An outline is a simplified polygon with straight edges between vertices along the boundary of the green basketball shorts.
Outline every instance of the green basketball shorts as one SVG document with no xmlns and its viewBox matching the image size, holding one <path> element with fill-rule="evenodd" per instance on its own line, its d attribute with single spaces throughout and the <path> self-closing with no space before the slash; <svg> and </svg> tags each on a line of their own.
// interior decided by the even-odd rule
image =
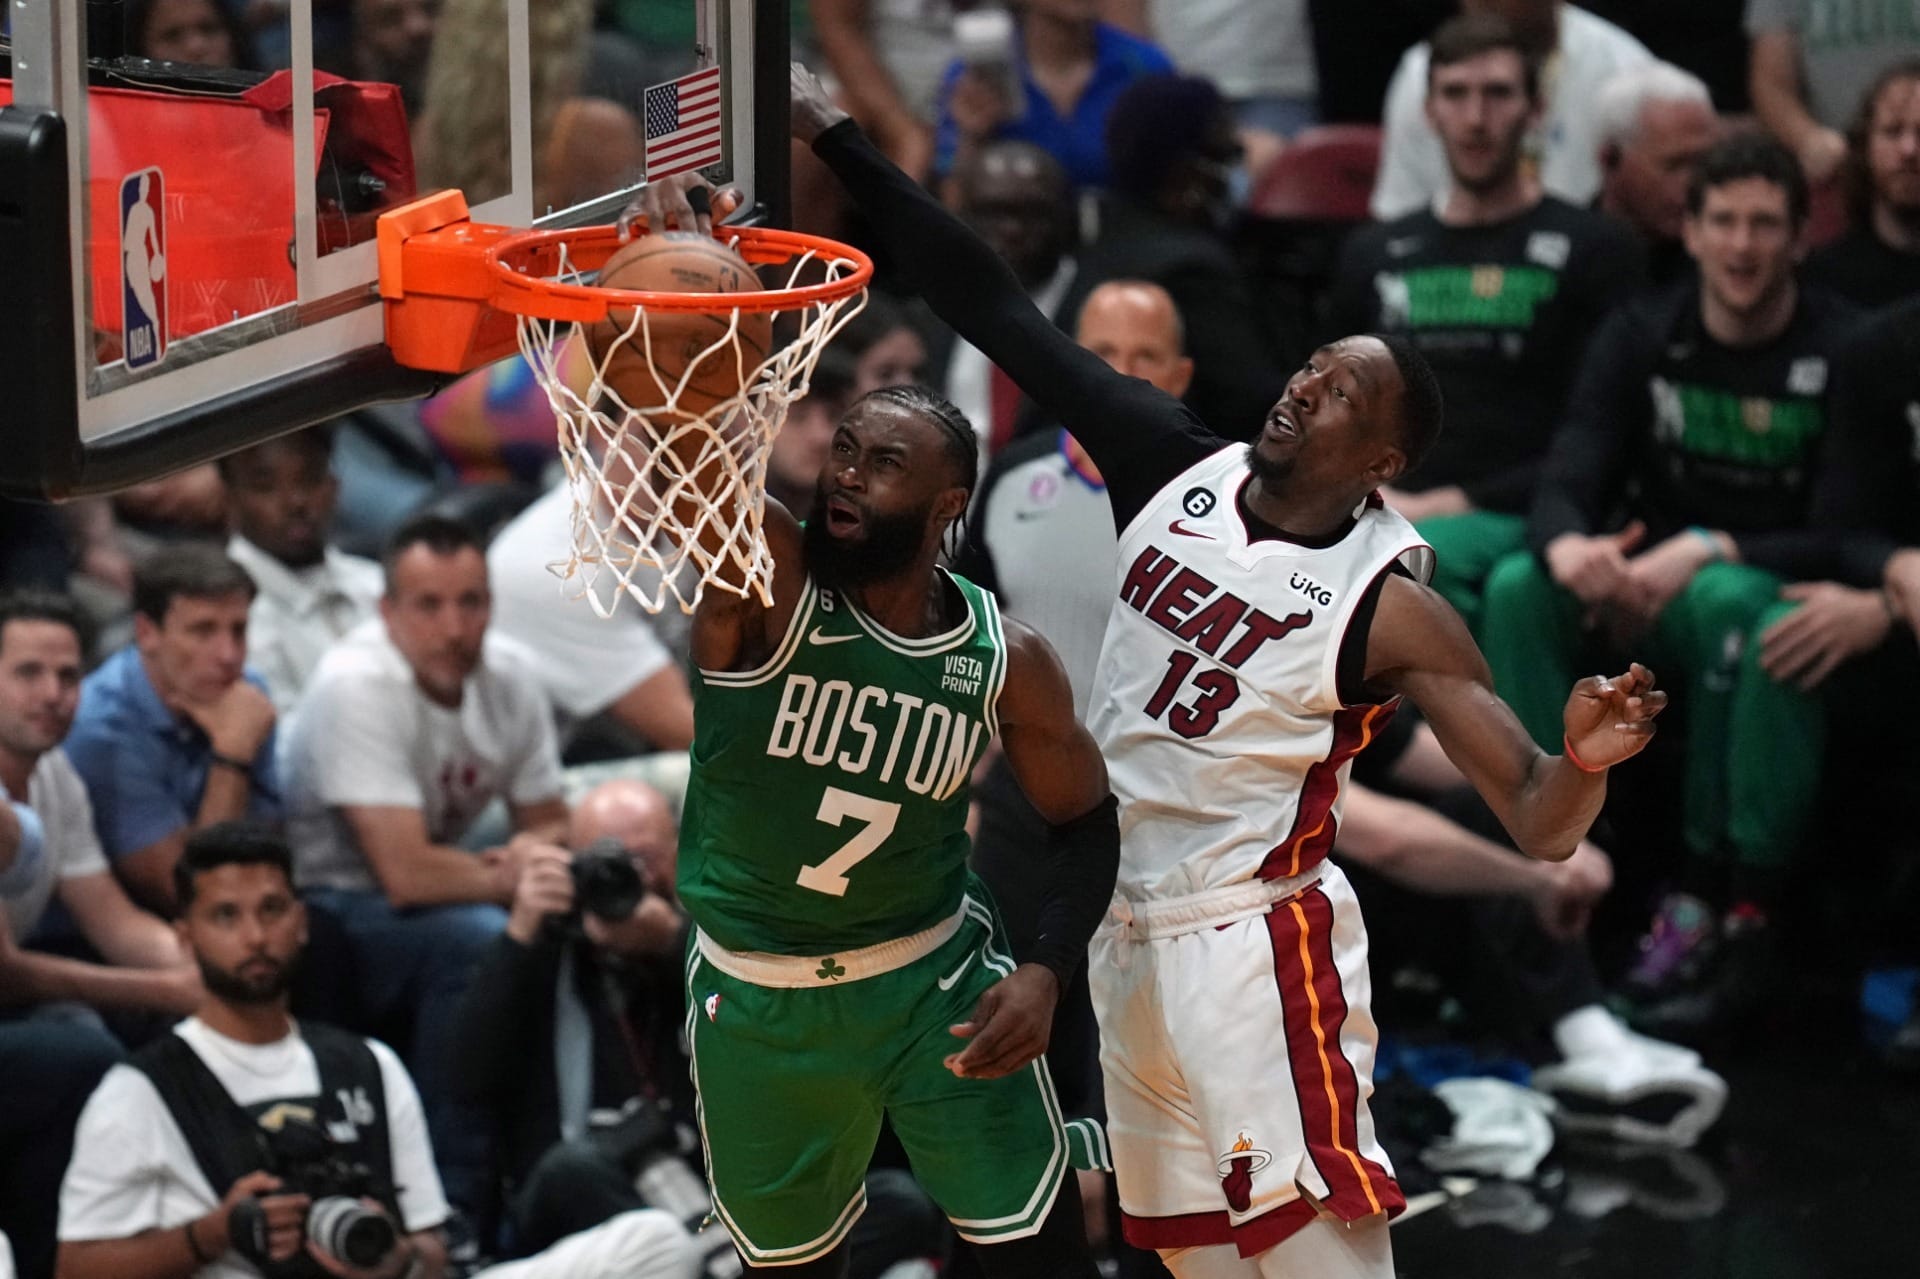
<svg viewBox="0 0 1920 1279">
<path fill-rule="evenodd" d="M 687 956 L 688 1036 L 716 1213 L 748 1260 L 758 1266 L 797 1264 L 826 1254 L 843 1240 L 865 1207 L 863 1180 L 885 1115 L 909 1156 L 915 1176 L 965 1239 L 988 1245 L 1037 1233 L 1069 1166 L 1067 1137 L 1044 1059 L 996 1081 L 956 1078 L 942 1060 L 965 1045 L 949 1028 L 968 1019 L 980 994 L 1015 968 L 991 897 L 974 881 L 956 921 L 921 934 L 923 953 L 897 967 L 885 967 L 914 937 L 847 954 L 806 957 L 730 955 L 696 939 Z M 737 975 L 749 962 L 759 982 Z"/>
</svg>

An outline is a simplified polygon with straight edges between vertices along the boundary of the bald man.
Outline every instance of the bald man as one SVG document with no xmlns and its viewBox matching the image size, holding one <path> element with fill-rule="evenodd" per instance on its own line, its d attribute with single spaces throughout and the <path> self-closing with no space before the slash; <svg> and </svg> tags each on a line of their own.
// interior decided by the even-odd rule
<svg viewBox="0 0 1920 1279">
<path fill-rule="evenodd" d="M 622 778 L 606 781 L 584 794 L 574 807 L 568 835 L 568 845 L 575 850 L 585 849 L 600 839 L 616 839 L 626 850 L 640 871 L 646 888 L 671 904 L 675 899 L 678 828 L 673 806 L 659 790 L 642 781 Z"/>
</svg>

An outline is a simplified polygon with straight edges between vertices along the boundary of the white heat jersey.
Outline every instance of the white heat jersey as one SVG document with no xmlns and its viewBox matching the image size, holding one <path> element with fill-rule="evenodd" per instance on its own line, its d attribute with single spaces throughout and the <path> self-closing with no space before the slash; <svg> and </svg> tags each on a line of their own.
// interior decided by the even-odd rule
<svg viewBox="0 0 1920 1279">
<path fill-rule="evenodd" d="M 1089 727 L 1100 743 L 1120 806 L 1122 847 L 1118 889 L 1132 901 L 1178 897 L 1252 879 L 1296 876 L 1324 858 L 1331 846 L 1352 757 L 1366 745 L 1393 707 L 1342 704 L 1337 687 L 1337 659 L 1354 611 L 1374 578 L 1397 561 L 1421 583 L 1431 574 L 1432 552 L 1408 522 L 1370 498 L 1349 533 L 1321 549 L 1279 540 L 1250 541 L 1237 500 L 1251 473 L 1238 443 L 1211 455 L 1164 486 L 1120 535 L 1117 598 L 1100 655 Z"/>
</svg>

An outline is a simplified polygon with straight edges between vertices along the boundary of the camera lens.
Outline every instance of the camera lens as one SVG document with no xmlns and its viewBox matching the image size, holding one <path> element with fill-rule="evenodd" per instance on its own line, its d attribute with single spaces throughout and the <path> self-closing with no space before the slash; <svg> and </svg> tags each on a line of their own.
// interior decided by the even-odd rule
<svg viewBox="0 0 1920 1279">
<path fill-rule="evenodd" d="M 645 893 L 639 873 L 625 849 L 617 840 L 601 839 L 574 855 L 570 866 L 574 882 L 576 902 L 579 908 L 611 922 L 617 922 L 630 916 Z"/>
<path fill-rule="evenodd" d="M 341 1195 L 319 1199 L 311 1205 L 307 1221 L 307 1235 L 315 1247 L 353 1267 L 367 1270 L 376 1266 L 398 1245 L 398 1235 L 392 1223 L 355 1200 Z"/>
</svg>

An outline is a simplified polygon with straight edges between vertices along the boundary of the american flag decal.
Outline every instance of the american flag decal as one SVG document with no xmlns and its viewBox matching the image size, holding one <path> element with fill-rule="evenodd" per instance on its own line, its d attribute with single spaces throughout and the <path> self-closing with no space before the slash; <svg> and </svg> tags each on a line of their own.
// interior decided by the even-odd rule
<svg viewBox="0 0 1920 1279">
<path fill-rule="evenodd" d="M 718 162 L 722 158 L 721 137 L 720 67 L 713 66 L 644 90 L 645 161 L 646 177 L 650 181 Z"/>
</svg>

